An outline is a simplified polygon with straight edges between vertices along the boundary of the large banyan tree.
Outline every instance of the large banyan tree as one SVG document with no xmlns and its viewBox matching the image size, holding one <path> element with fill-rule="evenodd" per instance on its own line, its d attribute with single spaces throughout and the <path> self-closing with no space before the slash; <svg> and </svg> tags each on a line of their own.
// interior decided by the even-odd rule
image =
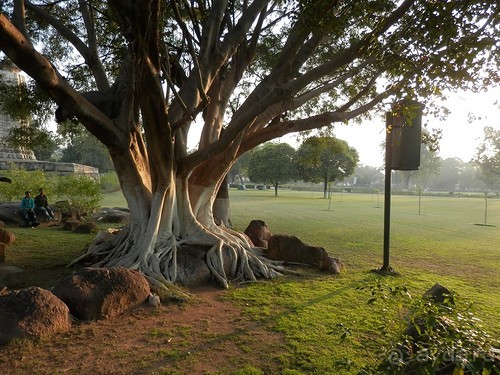
<svg viewBox="0 0 500 375">
<path fill-rule="evenodd" d="M 226 174 L 239 156 L 258 145 L 290 133 L 315 129 L 356 118 L 377 110 L 385 112 L 394 101 L 405 98 L 428 102 L 450 87 L 476 90 L 498 82 L 499 1 L 459 0 L 374 0 L 368 1 L 314 0 L 14 0 L 0 3 L 0 48 L 8 59 L 29 75 L 57 106 L 56 121 L 75 119 L 108 148 L 130 211 L 130 224 L 108 243 L 93 247 L 84 257 L 103 267 L 121 266 L 138 269 L 159 281 L 176 281 L 177 254 L 187 245 L 202 245 L 208 247 L 207 262 L 215 278 L 225 285 L 232 279 L 251 280 L 260 277 L 269 278 L 277 275 L 276 267 L 258 256 L 244 236 L 217 222 L 226 220 L 216 195 Z M 187 150 L 188 135 L 196 123 L 203 127 L 195 150 Z M 222 252 L 226 253 L 226 265 L 222 265 Z"/>
</svg>

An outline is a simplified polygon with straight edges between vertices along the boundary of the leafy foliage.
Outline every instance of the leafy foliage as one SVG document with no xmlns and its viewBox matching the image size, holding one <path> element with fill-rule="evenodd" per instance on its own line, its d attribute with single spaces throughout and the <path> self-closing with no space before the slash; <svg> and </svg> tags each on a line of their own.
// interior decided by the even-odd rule
<svg viewBox="0 0 500 375">
<path fill-rule="evenodd" d="M 100 193 L 100 187 L 98 182 L 90 178 L 82 176 L 69 175 L 59 178 L 54 188 L 54 192 L 57 197 L 65 201 L 66 206 L 64 208 L 75 212 L 79 218 L 99 208 L 102 200 L 102 197 Z"/>
<path fill-rule="evenodd" d="M 271 183 L 275 188 L 276 196 L 279 185 L 296 178 L 297 174 L 294 162 L 295 150 L 291 145 L 285 143 L 277 144 L 269 143 L 255 150 L 250 154 L 248 164 L 248 174 L 251 181 L 265 183 Z"/>
<path fill-rule="evenodd" d="M 21 148 L 32 150 L 38 160 L 48 160 L 56 149 L 60 142 L 60 138 L 47 129 L 50 114 L 53 112 L 53 105 L 44 91 L 32 81 L 17 83 L 7 82 L 0 78 L 0 112 L 4 113 L 8 113 L 13 120 L 18 122 L 20 126 L 11 128 L 8 135 L 2 140 L 14 148 Z"/>
<path fill-rule="evenodd" d="M 110 172 L 108 173 L 100 174 L 99 182 L 102 191 L 108 193 L 116 192 L 120 191 L 120 185 L 118 179 L 118 178 L 115 172 Z"/>
<path fill-rule="evenodd" d="M 104 145 L 101 143 L 94 137 L 87 132 L 80 132 L 80 134 L 74 136 L 66 147 L 62 150 L 61 162 L 70 162 L 92 166 L 98 168 L 100 172 L 105 173 L 113 170 L 113 167 L 111 159 Z"/>
<path fill-rule="evenodd" d="M 28 171 L 24 169 L 16 167 L 15 165 L 11 165 L 9 170 L 3 171 L 2 174 L 11 179 L 12 183 L 6 184 L 2 184 L 0 191 L 0 199 L 3 201 L 20 201 L 24 196 L 24 191 L 31 191 L 33 197 L 40 187 L 44 187 L 45 192 L 50 195 L 54 182 L 54 178 L 49 178 L 42 170 L 32 171 Z"/>
<path fill-rule="evenodd" d="M 484 127 L 484 136 L 483 143 L 478 148 L 475 156 L 474 161 L 480 168 L 482 173 L 482 178 L 488 185 L 493 186 L 496 184 L 500 183 L 500 130 L 489 127 Z"/>
<path fill-rule="evenodd" d="M 387 332 L 389 346 L 386 353 L 386 358 L 377 366 L 363 369 L 360 374 L 481 374 L 500 373 L 500 357 L 498 352 L 499 342 L 491 337 L 481 325 L 480 320 L 475 316 L 473 304 L 462 299 L 457 294 L 443 295 L 443 300 L 437 300 L 433 295 L 425 295 L 420 298 L 412 299 L 405 285 L 391 285 L 378 279 L 374 284 L 358 288 L 369 290 L 371 295 L 367 304 L 383 303 L 390 298 L 398 301 L 401 321 L 389 320 L 382 329 Z M 401 326 L 399 336 L 391 337 L 395 325 Z"/>
<path fill-rule="evenodd" d="M 29 171 L 13 166 L 8 170 L 3 173 L 13 181 L 9 184 L 3 184 L 0 193 L 0 198 L 4 201 L 18 201 L 20 202 L 26 190 L 31 191 L 33 196 L 37 194 L 39 188 L 43 187 L 47 195 L 54 199 L 56 198 L 64 200 L 64 207 L 59 208 L 75 211 L 80 216 L 91 212 L 99 207 L 102 199 L 99 182 L 87 177 L 74 175 L 58 176 L 51 174 L 47 174 L 40 170 L 34 171 Z"/>
<path fill-rule="evenodd" d="M 297 152 L 297 163 L 300 175 L 306 181 L 319 182 L 323 182 L 325 195 L 326 194 L 327 184 L 344 178 L 353 174 L 359 159 L 357 151 L 348 145 L 346 141 L 338 139 L 334 137 L 311 137 L 304 141 Z"/>
</svg>

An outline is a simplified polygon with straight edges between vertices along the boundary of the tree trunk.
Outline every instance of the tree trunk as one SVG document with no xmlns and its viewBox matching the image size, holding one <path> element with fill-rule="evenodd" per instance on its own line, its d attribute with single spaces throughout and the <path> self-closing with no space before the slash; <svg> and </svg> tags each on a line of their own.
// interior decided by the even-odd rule
<svg viewBox="0 0 500 375">
<path fill-rule="evenodd" d="M 130 223 L 107 242 L 94 241 L 85 254 L 73 262 L 90 261 L 93 265 L 101 267 L 123 267 L 140 270 L 154 283 L 168 283 L 177 281 L 178 266 L 188 266 L 178 264 L 178 252 L 188 246 L 207 246 L 206 263 L 214 278 L 221 286 L 228 287 L 230 281 L 252 280 L 278 277 L 283 269 L 274 262 L 262 257 L 243 235 L 232 230 L 228 227 L 216 225 L 213 212 L 214 203 L 219 186 L 226 185 L 227 196 L 227 185 L 216 182 L 209 183 L 206 177 L 190 181 L 187 177 L 175 176 L 175 170 L 172 164 L 169 169 L 162 165 L 162 169 L 153 172 L 159 173 L 156 185 L 150 187 L 138 182 L 140 177 L 137 161 L 133 162 L 132 154 L 126 157 L 115 157 L 115 164 L 124 195 L 127 200 L 130 211 Z M 223 253 L 229 254 L 230 264 L 225 266 Z M 192 182 L 206 181 L 204 185 Z M 196 170 L 191 175 L 196 176 Z"/>
<path fill-rule="evenodd" d="M 324 184 L 323 189 L 324 187 L 323 191 L 324 195 L 323 194 L 323 199 L 327 199 L 328 197 L 328 181 L 326 177 L 323 182 Z"/>
<path fill-rule="evenodd" d="M 228 180 L 227 174 L 218 190 L 213 206 L 213 215 L 215 220 L 218 225 L 223 225 L 229 228 L 232 228 L 232 224 L 230 216 L 230 204 L 229 193 Z"/>
<path fill-rule="evenodd" d="M 274 184 L 275 196 L 276 198 L 278 195 L 278 191 L 279 185 L 280 184 L 276 183 Z"/>
</svg>

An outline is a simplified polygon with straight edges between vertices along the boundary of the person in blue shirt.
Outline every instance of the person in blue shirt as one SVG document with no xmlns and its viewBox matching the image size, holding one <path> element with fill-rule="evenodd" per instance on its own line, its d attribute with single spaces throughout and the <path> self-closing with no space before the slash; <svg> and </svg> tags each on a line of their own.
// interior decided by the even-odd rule
<svg viewBox="0 0 500 375">
<path fill-rule="evenodd" d="M 21 202 L 21 208 L 23 220 L 25 221 L 27 227 L 28 226 L 34 227 L 39 225 L 39 223 L 36 217 L 36 215 L 34 211 L 35 206 L 34 201 L 31 195 L 30 191 L 26 191 L 25 194 Z"/>
</svg>

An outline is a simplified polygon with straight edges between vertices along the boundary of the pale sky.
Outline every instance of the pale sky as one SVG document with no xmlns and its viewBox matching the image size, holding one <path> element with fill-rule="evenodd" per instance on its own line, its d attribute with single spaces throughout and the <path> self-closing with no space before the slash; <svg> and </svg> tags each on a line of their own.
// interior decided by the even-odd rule
<svg viewBox="0 0 500 375">
<path fill-rule="evenodd" d="M 490 126 L 496 129 L 500 129 L 500 86 L 485 93 L 470 93 L 450 94 L 450 98 L 445 104 L 451 112 L 444 122 L 433 117 L 424 115 L 423 124 L 427 124 L 427 129 L 442 128 L 442 138 L 440 144 L 439 156 L 444 159 L 451 157 L 457 157 L 466 163 L 472 159 L 478 146 L 483 141 L 483 126 Z M 376 118 L 368 122 L 361 124 L 336 125 L 334 132 L 337 138 L 346 140 L 348 144 L 358 150 L 361 164 L 379 167 L 383 165 L 383 156 L 380 144 L 385 141 L 384 126 L 384 118 Z M 469 123 L 469 113 L 475 115 L 476 119 Z"/>
<path fill-rule="evenodd" d="M 428 130 L 442 128 L 442 136 L 438 155 L 443 159 L 457 157 L 465 162 L 469 162 L 475 154 L 477 148 L 482 141 L 484 135 L 483 130 L 484 126 L 490 126 L 496 129 L 500 129 L 500 87 L 495 87 L 484 93 L 477 93 L 465 92 L 449 94 L 449 99 L 443 103 L 451 112 L 443 122 L 432 116 L 424 116 L 422 122 Z M 353 122 L 346 125 L 339 124 L 335 125 L 334 132 L 336 137 L 344 140 L 358 151 L 361 164 L 377 167 L 383 167 L 383 151 L 380 145 L 385 141 L 385 116 L 378 117 L 374 116 L 373 120 L 358 124 Z M 194 126 L 191 130 L 189 140 L 189 147 L 194 148 L 198 142 L 201 126 Z M 291 143 L 296 149 L 299 145 L 294 134 L 282 137 L 279 141 Z M 474 115 L 476 119 L 469 122 L 470 115 Z"/>
</svg>

